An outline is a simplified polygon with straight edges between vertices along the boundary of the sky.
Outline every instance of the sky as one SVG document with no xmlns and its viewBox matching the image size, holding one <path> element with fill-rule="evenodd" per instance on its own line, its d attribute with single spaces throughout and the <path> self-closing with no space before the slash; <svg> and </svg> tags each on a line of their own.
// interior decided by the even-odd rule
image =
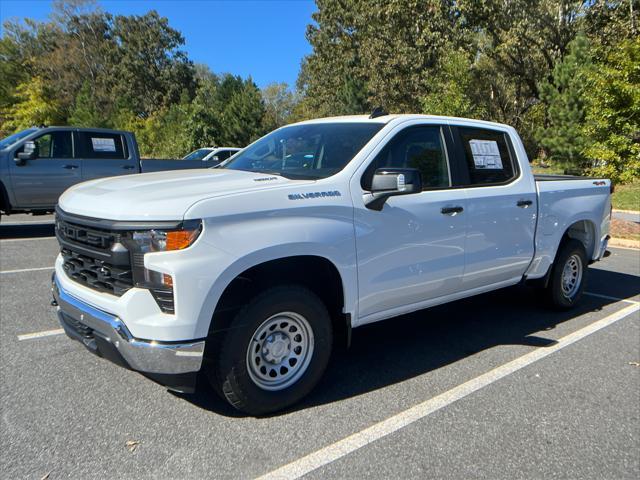
<svg viewBox="0 0 640 480">
<path fill-rule="evenodd" d="M 130 15 L 141 15 L 152 9 L 158 10 L 159 14 L 168 18 L 171 27 L 180 31 L 185 39 L 184 49 L 193 62 L 207 64 L 214 73 L 227 72 L 244 77 L 251 76 L 260 88 L 272 82 L 285 82 L 294 87 L 302 58 L 312 51 L 305 37 L 306 26 L 312 21 L 311 15 L 317 8 L 312 0 L 182 0 L 128 0 L 102 0 L 98 2 L 102 9 L 113 14 Z M 28 17 L 38 20 L 46 20 L 52 9 L 52 0 L 0 0 L 0 20 L 17 19 Z"/>
</svg>

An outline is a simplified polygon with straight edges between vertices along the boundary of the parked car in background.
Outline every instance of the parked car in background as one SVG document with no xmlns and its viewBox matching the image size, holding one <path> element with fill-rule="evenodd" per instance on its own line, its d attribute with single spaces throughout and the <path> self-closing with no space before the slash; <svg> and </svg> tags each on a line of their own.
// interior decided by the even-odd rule
<svg viewBox="0 0 640 480">
<path fill-rule="evenodd" d="M 193 391 L 199 371 L 234 408 L 253 414 L 273 413 L 301 399 L 319 382 L 335 345 L 349 340 L 352 328 L 527 281 L 543 289 L 550 305 L 567 310 L 579 302 L 591 264 L 606 255 L 611 209 L 610 180 L 597 178 L 533 175 L 520 137 L 512 126 L 452 117 L 382 114 L 313 120 L 283 127 L 260 139 L 215 169 L 140 175 L 130 181 L 115 178 L 91 181 L 69 189 L 61 198 L 56 214 L 56 233 L 62 250 L 56 261 L 53 289 L 60 322 L 69 336 L 99 355 L 142 373 L 176 391 Z"/>
<path fill-rule="evenodd" d="M 204 147 L 194 151 L 185 156 L 182 160 L 198 160 L 212 163 L 207 166 L 214 166 L 226 160 L 242 149 L 234 147 Z"/>
<path fill-rule="evenodd" d="M 59 127 L 33 127 L 0 140 L 0 212 L 7 214 L 22 212 L 45 213 L 53 211 L 60 195 L 68 188 L 77 183 L 98 178 L 168 170 L 205 168 L 217 165 L 221 160 L 216 159 L 216 155 L 227 158 L 239 149 L 215 148 L 206 153 L 210 158 L 164 160 L 160 159 L 141 159 L 134 133 L 125 131 L 91 128 Z"/>
<path fill-rule="evenodd" d="M 204 147 L 193 151 L 183 157 L 182 156 L 182 160 L 199 160 L 201 161 L 215 150 L 215 147 Z"/>
</svg>

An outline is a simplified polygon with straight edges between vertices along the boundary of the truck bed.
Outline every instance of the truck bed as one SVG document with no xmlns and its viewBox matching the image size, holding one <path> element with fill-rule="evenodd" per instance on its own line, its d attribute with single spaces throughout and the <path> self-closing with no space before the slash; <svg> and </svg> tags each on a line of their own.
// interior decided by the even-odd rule
<svg viewBox="0 0 640 480">
<path fill-rule="evenodd" d="M 536 182 L 555 181 L 564 181 L 587 180 L 604 180 L 603 178 L 583 176 L 566 175 L 556 174 L 534 174 L 534 178 Z"/>
</svg>

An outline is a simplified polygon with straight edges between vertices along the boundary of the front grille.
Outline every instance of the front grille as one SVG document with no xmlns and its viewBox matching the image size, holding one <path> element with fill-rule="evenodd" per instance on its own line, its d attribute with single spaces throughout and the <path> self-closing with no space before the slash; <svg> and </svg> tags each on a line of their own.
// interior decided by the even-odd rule
<svg viewBox="0 0 640 480">
<path fill-rule="evenodd" d="M 86 226 L 78 222 L 73 222 L 60 218 L 56 218 L 56 234 L 61 245 L 61 253 L 64 260 L 63 267 L 68 277 L 81 284 L 98 291 L 118 296 L 122 295 L 134 285 L 130 255 L 128 250 L 121 242 L 122 232 L 104 230 Z"/>
<path fill-rule="evenodd" d="M 133 286 L 132 272 L 130 268 L 122 268 L 77 252 L 64 247 L 61 251 L 64 261 L 63 267 L 68 276 L 79 283 L 85 285 L 98 291 L 120 296 Z"/>
</svg>

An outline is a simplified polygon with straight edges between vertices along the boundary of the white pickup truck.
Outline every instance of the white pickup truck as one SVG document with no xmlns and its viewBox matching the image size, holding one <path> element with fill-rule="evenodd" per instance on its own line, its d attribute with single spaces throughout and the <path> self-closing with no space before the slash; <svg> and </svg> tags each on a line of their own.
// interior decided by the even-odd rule
<svg viewBox="0 0 640 480">
<path fill-rule="evenodd" d="M 605 256 L 610 219 L 610 180 L 593 178 L 534 176 L 518 133 L 507 125 L 458 118 L 378 114 L 320 119 L 283 127 L 254 142 L 218 168 L 152 173 L 94 180 L 70 188 L 61 196 L 56 217 L 56 233 L 62 248 L 54 266 L 53 293 L 60 321 L 68 335 L 103 357 L 137 371 L 176 391 L 193 392 L 199 371 L 235 408 L 251 414 L 263 414 L 285 408 L 305 396 L 320 380 L 335 344 L 349 341 L 352 328 L 526 281 L 545 289 L 550 304 L 569 309 L 581 298 L 589 264 Z"/>
</svg>

